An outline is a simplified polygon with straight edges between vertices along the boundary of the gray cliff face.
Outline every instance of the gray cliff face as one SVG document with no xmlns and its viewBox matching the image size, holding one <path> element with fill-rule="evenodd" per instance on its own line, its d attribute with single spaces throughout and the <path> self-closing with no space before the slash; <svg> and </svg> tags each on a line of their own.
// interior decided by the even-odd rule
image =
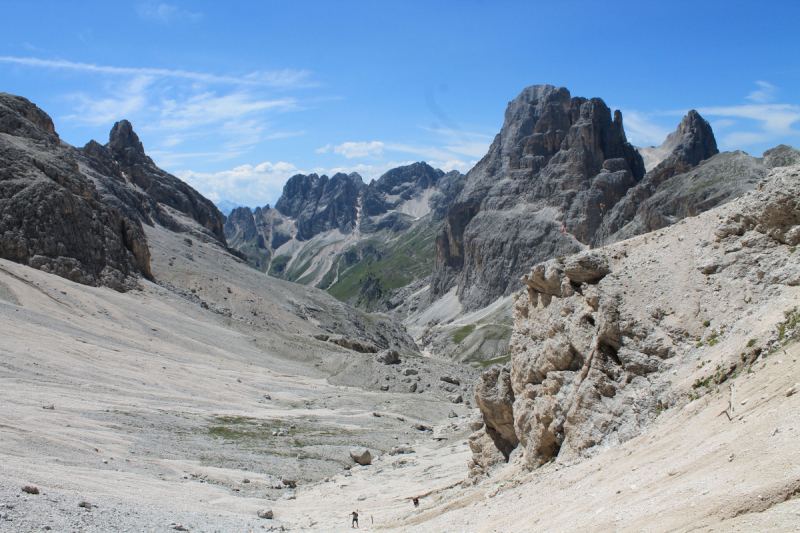
<svg viewBox="0 0 800 533">
<path fill-rule="evenodd" d="M 342 233 L 350 233 L 355 227 L 358 211 L 358 198 L 364 186 L 362 179 L 357 173 L 345 174 L 339 173 L 330 178 L 314 174 L 306 175 L 299 174 L 292 177 L 285 185 L 282 196 L 275 205 L 276 210 L 284 215 L 295 219 L 298 240 L 307 240 L 320 233 L 338 228 Z"/>
<path fill-rule="evenodd" d="M 593 243 L 597 246 L 627 239 L 640 234 L 658 230 L 737 198 L 754 188 L 768 173 L 770 169 L 793 164 L 800 160 L 800 152 L 788 146 L 780 146 L 766 152 L 763 158 L 756 158 L 740 151 L 719 153 L 709 124 L 696 111 L 691 111 L 684 118 L 676 131 L 670 134 L 658 150 L 667 155 L 608 213 Z"/>
<path fill-rule="evenodd" d="M 0 97 L 0 236 L 0 256 L 81 283 L 95 286 L 104 285 L 122 291 L 137 287 L 136 275 L 152 278 L 150 268 L 150 254 L 140 222 L 104 202 L 91 180 L 81 173 L 75 150 L 61 143 L 49 116 L 24 98 L 2 93 Z"/>
<path fill-rule="evenodd" d="M 289 179 L 274 209 L 238 209 L 231 212 L 225 224 L 226 235 L 232 247 L 246 254 L 251 265 L 274 276 L 329 289 L 338 294 L 349 294 L 348 300 L 367 309 L 392 309 L 388 301 L 395 296 L 398 282 L 412 284 L 429 275 L 433 264 L 433 235 L 444 217 L 446 209 L 464 186 L 464 176 L 457 171 L 444 172 L 421 162 L 395 168 L 365 186 L 358 174 L 338 174 L 333 177 L 298 174 Z M 348 234 L 350 245 L 345 249 L 327 248 L 326 234 L 332 231 Z M 356 265 L 367 266 L 379 262 L 378 270 L 355 276 L 352 271 Z M 291 245 L 277 250 L 291 241 Z"/>
<path fill-rule="evenodd" d="M 750 340 L 754 309 L 780 301 L 786 290 L 800 284 L 800 267 L 792 257 L 800 240 L 800 166 L 781 166 L 799 159 L 800 153 L 784 147 L 764 157 L 774 166 L 751 193 L 687 223 L 686 229 L 667 229 L 598 250 L 589 250 L 561 260 L 553 259 L 537 264 L 522 279 L 526 289 L 515 294 L 514 330 L 510 344 L 510 363 L 486 370 L 475 385 L 475 397 L 484 421 L 470 439 L 473 456 L 471 478 L 478 479 L 491 471 L 495 465 L 521 455 L 526 466 L 535 469 L 554 458 L 567 462 L 591 455 L 597 446 L 611 446 L 634 438 L 663 410 L 675 406 L 688 391 L 697 396 L 709 392 L 786 343 L 784 332 L 797 324 L 778 325 L 758 346 Z M 709 352 L 720 340 L 729 344 L 718 352 L 730 354 L 704 379 L 698 360 L 709 358 Z M 693 386 L 674 378 L 681 368 L 700 374 Z"/>
<path fill-rule="evenodd" d="M 645 175 L 641 155 L 626 140 L 620 112 L 613 113 L 600 99 L 571 98 L 568 89 L 539 84 L 526 89 L 508 106 L 503 127 L 484 158 L 469 172 L 463 189 L 447 212 L 443 226 L 436 238 L 437 265 L 432 277 L 431 296 L 436 299 L 457 285 L 457 293 L 465 309 L 480 308 L 518 288 L 518 280 L 527 265 L 552 257 L 573 254 L 591 243 L 606 211 L 612 208 Z"/>
<path fill-rule="evenodd" d="M 78 150 L 78 158 L 105 198 L 129 217 L 136 218 L 149 225 L 157 223 L 173 231 L 182 232 L 191 231 L 185 225 L 169 214 L 168 208 L 174 209 L 196 221 L 207 238 L 217 240 L 223 247 L 227 247 L 224 229 L 224 217 L 213 203 L 183 181 L 159 168 L 145 152 L 142 144 L 128 121 L 124 120 L 115 124 L 111 131 L 109 143 L 103 146 L 92 140 L 82 149 Z"/>
</svg>

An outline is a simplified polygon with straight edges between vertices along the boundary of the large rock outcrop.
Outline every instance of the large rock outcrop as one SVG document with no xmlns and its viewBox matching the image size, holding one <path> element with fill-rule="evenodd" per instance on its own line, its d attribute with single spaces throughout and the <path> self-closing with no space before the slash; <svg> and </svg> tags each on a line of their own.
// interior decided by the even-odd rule
<svg viewBox="0 0 800 533">
<path fill-rule="evenodd" d="M 330 178 L 314 174 L 308 175 L 298 174 L 289 179 L 284 187 L 283 194 L 274 207 L 281 214 L 294 219 L 297 230 L 297 240 L 307 240 L 319 233 L 335 229 L 339 230 L 343 233 L 349 233 L 354 229 L 358 214 L 358 198 L 364 186 L 361 176 L 356 173 L 347 174 L 339 173 Z"/>
<path fill-rule="evenodd" d="M 486 426 L 473 436 L 473 472 L 477 479 L 500 454 L 509 458 L 508 447 L 516 438 L 525 464 L 533 469 L 555 458 L 567 462 L 593 453 L 596 447 L 613 445 L 633 438 L 664 409 L 674 405 L 689 392 L 698 394 L 716 387 L 751 363 L 768 348 L 778 347 L 786 329 L 775 326 L 773 336 L 761 341 L 751 340 L 758 311 L 768 305 L 796 306 L 790 287 L 800 285 L 800 266 L 794 257 L 800 238 L 800 165 L 774 168 L 750 193 L 686 223 L 596 250 L 538 264 L 522 279 L 526 289 L 515 294 L 515 325 L 510 345 L 511 363 L 486 371 L 476 383 L 476 399 Z M 781 149 L 774 159 L 788 163 L 795 157 L 790 150 Z M 509 431 L 509 420 L 513 418 L 513 436 Z"/>
<path fill-rule="evenodd" d="M 593 246 L 600 246 L 663 228 L 738 198 L 753 188 L 766 177 L 770 169 L 789 165 L 800 161 L 800 152 L 791 147 L 782 145 L 766 152 L 762 158 L 757 158 L 740 151 L 718 153 L 709 124 L 696 111 L 691 111 L 684 118 L 676 131 L 670 134 L 662 145 L 656 149 L 664 157 L 607 215 L 593 242 Z"/>
<path fill-rule="evenodd" d="M 503 127 L 484 158 L 467 174 L 465 186 L 447 212 L 444 225 L 436 239 L 437 264 L 431 281 L 431 296 L 437 298 L 457 285 L 459 298 L 465 309 L 480 308 L 516 289 L 518 280 L 527 265 L 549 258 L 573 254 L 591 243 L 606 211 L 611 209 L 645 174 L 642 157 L 626 139 L 620 111 L 612 112 L 601 99 L 572 98 L 568 89 L 539 84 L 526 89 L 508 106 Z"/>
<path fill-rule="evenodd" d="M 104 285 L 123 291 L 137 286 L 136 277 L 140 275 L 151 278 L 149 249 L 139 220 L 125 215 L 113 206 L 105 203 L 91 180 L 81 173 L 78 154 L 70 147 L 61 143 L 49 116 L 25 98 L 0 92 L 0 256 L 88 285 Z"/>
<path fill-rule="evenodd" d="M 87 175 L 93 179 L 105 201 L 114 206 L 131 218 L 137 218 L 149 225 L 156 223 L 174 231 L 183 232 L 196 230 L 219 242 L 222 247 L 227 247 L 224 229 L 224 217 L 213 203 L 183 181 L 159 168 L 146 153 L 130 122 L 123 120 L 113 126 L 108 144 L 102 145 L 93 140 L 77 152 L 77 157 Z M 170 208 L 196 221 L 198 228 L 191 228 L 170 213 Z"/>
</svg>

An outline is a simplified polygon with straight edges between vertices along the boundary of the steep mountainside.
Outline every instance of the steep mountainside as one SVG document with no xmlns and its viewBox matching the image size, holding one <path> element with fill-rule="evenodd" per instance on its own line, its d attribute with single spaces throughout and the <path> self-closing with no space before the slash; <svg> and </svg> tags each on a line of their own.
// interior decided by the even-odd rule
<svg viewBox="0 0 800 533">
<path fill-rule="evenodd" d="M 446 174 L 422 162 L 393 169 L 365 186 L 358 174 L 328 176 L 296 175 L 287 182 L 282 195 L 272 210 L 268 205 L 253 211 L 247 208 L 233 209 L 225 224 L 226 235 L 232 246 L 247 255 L 251 266 L 276 277 L 326 289 L 338 298 L 369 310 L 390 311 L 400 303 L 395 300 L 401 289 L 428 277 L 434 265 L 434 237 L 448 204 L 459 191 L 464 177 L 455 171 Z"/>
<path fill-rule="evenodd" d="M 476 386 L 476 398 L 486 426 L 473 436 L 474 475 L 481 476 L 496 462 L 515 453 L 528 467 L 535 468 L 555 458 L 565 463 L 597 452 L 596 447 L 613 445 L 632 439 L 663 410 L 713 392 L 744 371 L 750 372 L 767 357 L 799 334 L 796 286 L 800 285 L 800 266 L 794 256 L 800 237 L 800 166 L 776 168 L 755 190 L 722 207 L 675 226 L 606 247 L 536 265 L 523 279 L 528 289 L 515 294 L 515 321 L 510 363 L 484 373 Z"/>
<path fill-rule="evenodd" d="M 598 247 L 667 226 L 742 196 L 773 168 L 799 160 L 796 149 L 780 146 L 757 159 L 741 152 L 719 154 L 711 125 L 692 109 L 660 146 L 639 149 L 649 162 L 647 174 L 640 153 L 626 141 L 620 112 L 612 113 L 600 99 L 571 98 L 567 89 L 543 85 L 526 88 L 508 107 L 503 128 L 486 155 L 466 177 L 454 172 L 446 175 L 421 162 L 392 170 L 366 186 L 357 175 L 328 177 L 298 175 L 289 180 L 275 209 L 242 209 L 232 212 L 226 223 L 226 234 L 234 247 L 247 254 L 251 265 L 273 276 L 316 286 L 363 309 L 387 312 L 405 323 L 423 349 L 441 356 L 470 361 L 501 361 L 507 359 L 512 317 L 511 294 L 520 287 L 525 265 Z"/>
<path fill-rule="evenodd" d="M 690 111 L 678 127 L 657 150 L 666 155 L 645 177 L 641 182 L 629 190 L 624 198 L 606 216 L 593 244 L 597 246 L 626 239 L 644 233 L 657 230 L 725 203 L 741 196 L 765 177 L 770 169 L 789 165 L 800 160 L 800 152 L 788 146 L 780 146 L 766 152 L 763 158 L 756 158 L 739 151 L 718 153 L 710 125 L 694 111 Z"/>
<path fill-rule="evenodd" d="M 469 310 L 483 307 L 516 288 L 515 283 L 527 265 L 546 258 L 573 254 L 591 242 L 602 220 L 603 208 L 609 209 L 623 197 L 629 188 L 641 180 L 645 172 L 641 156 L 626 140 L 620 111 L 614 113 L 599 99 L 571 98 L 568 89 L 539 84 L 526 89 L 508 106 L 503 127 L 484 158 L 467 174 L 466 185 L 447 212 L 445 224 L 437 236 L 437 265 L 432 279 L 431 297 L 441 297 L 456 285 L 460 302 Z"/>
<path fill-rule="evenodd" d="M 171 241 L 171 249 L 159 248 L 169 266 L 179 272 L 195 271 L 212 248 L 230 260 L 242 262 L 243 254 L 227 247 L 223 224 L 225 219 L 214 204 L 181 180 L 157 167 L 146 152 L 128 120 L 115 123 L 106 146 L 91 140 L 84 148 L 75 148 L 59 141 L 51 118 L 26 99 L 0 93 L 0 256 L 86 285 L 104 285 L 122 291 L 140 287 L 138 275 L 154 281 L 212 311 L 230 317 L 237 311 L 226 304 L 229 296 L 217 293 L 213 301 L 200 301 L 196 289 L 183 283 L 195 282 L 168 270 L 155 276 L 151 267 L 151 236 L 160 236 Z M 392 348 L 415 354 L 419 349 L 400 324 L 385 317 L 373 317 L 351 307 L 318 290 L 298 286 L 282 292 L 295 293 L 294 304 L 279 310 L 280 320 L 301 320 L 313 323 L 317 334 L 352 351 L 367 351 Z M 335 220 L 344 187 L 336 185 L 351 179 L 343 175 L 328 181 L 329 194 L 320 194 L 316 221 Z M 275 290 L 279 280 L 261 280 L 262 290 Z M 213 264 L 206 263 L 205 271 L 214 271 Z M 260 315 L 257 308 L 249 310 L 253 317 Z"/>
<path fill-rule="evenodd" d="M 123 291 L 135 287 L 137 276 L 151 277 L 149 252 L 140 220 L 114 205 L 106 203 L 91 181 L 81 170 L 79 153 L 60 141 L 50 117 L 26 99 L 0 92 L 0 257 L 8 259 L 88 285 L 104 285 Z"/>
<path fill-rule="evenodd" d="M 92 139 L 83 149 L 76 150 L 76 156 L 84 173 L 93 180 L 105 201 L 117 208 L 130 218 L 137 218 L 147 225 L 157 223 L 174 231 L 188 232 L 189 228 L 182 224 L 171 214 L 173 210 L 188 216 L 199 224 L 206 238 L 214 239 L 223 246 L 227 246 L 223 227 L 224 218 L 214 204 L 181 180 L 157 167 L 150 157 L 146 155 L 142 144 L 129 121 L 123 120 L 113 126 L 108 144 L 101 145 Z"/>
</svg>

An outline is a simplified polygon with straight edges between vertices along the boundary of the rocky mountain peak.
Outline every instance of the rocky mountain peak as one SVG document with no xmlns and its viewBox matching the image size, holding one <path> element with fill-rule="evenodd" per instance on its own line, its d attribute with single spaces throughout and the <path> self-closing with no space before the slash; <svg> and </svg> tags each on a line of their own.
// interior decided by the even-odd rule
<svg viewBox="0 0 800 533">
<path fill-rule="evenodd" d="M 109 136 L 109 143 L 101 145 L 92 139 L 78 154 L 85 159 L 87 166 L 95 171 L 95 181 L 104 196 L 126 215 L 151 225 L 155 222 L 173 231 L 184 232 L 200 232 L 208 238 L 216 239 L 223 247 L 227 247 L 224 231 L 224 217 L 215 205 L 182 180 L 158 167 L 151 158 L 146 155 L 143 145 L 129 121 L 123 120 L 114 124 Z M 199 228 L 189 228 L 193 224 L 180 221 L 162 206 L 176 210 L 199 224 Z"/>
<path fill-rule="evenodd" d="M 620 111 L 612 112 L 600 98 L 571 97 L 567 88 L 536 84 L 525 89 L 508 105 L 503 126 L 486 155 L 467 175 L 465 186 L 447 211 L 445 223 L 436 238 L 437 266 L 432 277 L 431 296 L 442 296 L 456 284 L 460 301 L 468 310 L 482 307 L 514 289 L 522 272 L 521 265 L 576 252 L 591 242 L 602 220 L 603 213 L 618 202 L 629 188 L 641 180 L 645 172 L 642 157 L 627 140 Z"/>
<path fill-rule="evenodd" d="M 682 120 L 677 129 L 668 135 L 662 146 L 663 150 L 675 155 L 688 164 L 695 166 L 702 161 L 711 157 L 719 152 L 713 132 L 709 123 L 695 110 L 690 110 Z"/>
<path fill-rule="evenodd" d="M 24 137 L 41 141 L 47 141 L 52 144 L 58 144 L 59 140 L 51 117 L 26 98 L 6 93 L 0 93 L 0 132 L 15 136 Z"/>
</svg>

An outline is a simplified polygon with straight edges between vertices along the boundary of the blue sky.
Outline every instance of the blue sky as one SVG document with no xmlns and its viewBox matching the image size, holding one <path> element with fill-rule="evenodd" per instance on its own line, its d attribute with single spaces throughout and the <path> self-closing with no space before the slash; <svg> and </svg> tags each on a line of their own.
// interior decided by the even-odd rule
<svg viewBox="0 0 800 533">
<path fill-rule="evenodd" d="M 253 206 L 275 203 L 287 178 L 298 172 L 359 172 L 367 181 L 400 164 L 424 160 L 439 168 L 467 171 L 484 153 L 501 126 L 506 105 L 526 86 L 542 83 L 568 87 L 573 96 L 602 97 L 612 109 L 622 109 L 627 137 L 636 145 L 660 144 L 688 109 L 695 108 L 712 123 L 721 150 L 741 149 L 755 156 L 782 142 L 800 148 L 800 2 L 653 2 L 539 1 L 313 2 L 185 2 L 0 2 L 3 14 L 0 42 L 0 90 L 29 98 L 52 116 L 63 140 L 80 147 L 91 139 L 105 143 L 115 120 L 129 119 L 156 163 L 190 183 L 209 198 Z"/>
</svg>

